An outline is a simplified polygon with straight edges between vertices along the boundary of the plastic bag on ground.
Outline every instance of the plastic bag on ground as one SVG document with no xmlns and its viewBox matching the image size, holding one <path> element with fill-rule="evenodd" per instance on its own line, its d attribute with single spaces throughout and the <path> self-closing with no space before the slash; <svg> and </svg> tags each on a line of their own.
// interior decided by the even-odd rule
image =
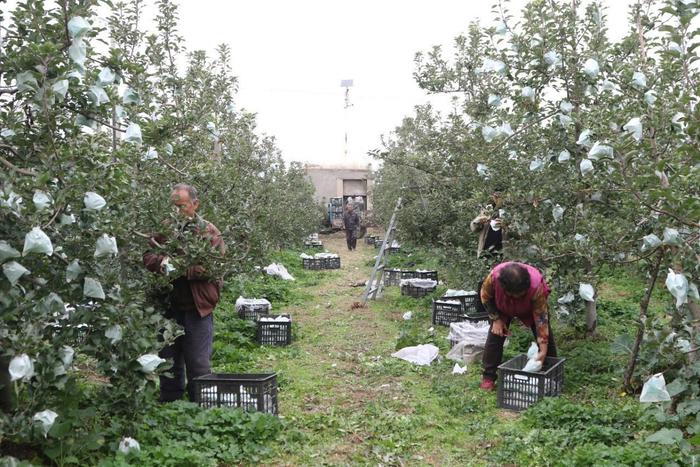
<svg viewBox="0 0 700 467">
<path fill-rule="evenodd" d="M 487 177 L 490 175 L 490 171 L 486 165 L 481 163 L 477 163 L 477 165 L 476 169 L 478 174 L 483 177 Z"/>
<path fill-rule="evenodd" d="M 436 359 L 439 353 L 439 348 L 432 344 L 419 344 L 421 345 L 406 347 L 390 355 L 393 357 L 399 358 L 414 364 L 424 366 L 430 365 L 432 361 Z"/>
<path fill-rule="evenodd" d="M 410 320 L 412 317 L 412 312 L 410 311 L 406 312 L 402 316 L 404 320 Z"/>
<path fill-rule="evenodd" d="M 451 323 L 447 339 L 459 342 L 463 342 L 469 345 L 481 347 L 485 345 L 490 325 L 487 321 L 471 322 L 466 321 L 464 322 L 459 322 Z"/>
<path fill-rule="evenodd" d="M 283 280 L 289 280 L 293 281 L 295 280 L 293 276 L 291 276 L 285 267 L 281 264 L 273 263 L 263 269 L 268 275 L 280 277 Z"/>
<path fill-rule="evenodd" d="M 455 363 L 454 367 L 453 368 L 452 374 L 464 374 L 467 370 L 467 366 L 462 367 L 458 364 L 460 363 Z"/>
<path fill-rule="evenodd" d="M 53 253 L 53 246 L 49 237 L 38 227 L 34 227 L 30 232 L 25 235 L 24 249 L 21 255 L 25 256 L 29 253 L 42 253 L 51 256 Z"/>
<path fill-rule="evenodd" d="M 671 400 L 670 394 L 667 391 L 664 377 L 662 373 L 659 373 L 654 375 L 646 381 L 642 389 L 642 392 L 640 396 L 640 402 L 645 403 L 649 403 L 669 401 Z"/>
</svg>

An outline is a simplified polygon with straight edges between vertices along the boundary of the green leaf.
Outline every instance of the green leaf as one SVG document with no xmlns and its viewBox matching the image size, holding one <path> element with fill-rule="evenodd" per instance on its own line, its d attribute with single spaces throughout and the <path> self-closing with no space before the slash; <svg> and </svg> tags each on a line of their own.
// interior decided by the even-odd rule
<svg viewBox="0 0 700 467">
<path fill-rule="evenodd" d="M 674 379 L 674 381 L 667 385 L 667 390 L 670 396 L 673 397 L 685 391 L 688 387 L 688 382 L 680 378 Z"/>
<path fill-rule="evenodd" d="M 667 445 L 675 444 L 679 442 L 683 437 L 681 430 L 677 429 L 670 429 L 664 428 L 651 435 L 647 437 L 645 441 L 648 443 L 657 443 Z"/>
</svg>

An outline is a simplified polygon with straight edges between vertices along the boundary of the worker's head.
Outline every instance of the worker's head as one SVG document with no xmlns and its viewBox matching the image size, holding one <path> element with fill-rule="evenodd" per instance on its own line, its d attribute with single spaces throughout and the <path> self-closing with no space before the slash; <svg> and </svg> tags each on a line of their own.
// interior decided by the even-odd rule
<svg viewBox="0 0 700 467">
<path fill-rule="evenodd" d="M 354 211 L 354 207 L 353 203 L 348 203 L 347 206 L 347 210 L 348 212 L 352 212 Z"/>
<path fill-rule="evenodd" d="M 193 218 L 200 204 L 198 197 L 197 190 L 190 185 L 181 183 L 174 186 L 171 192 L 170 198 L 173 205 L 177 210 L 180 215 L 189 218 Z"/>
<path fill-rule="evenodd" d="M 530 289 L 530 278 L 529 273 L 525 267 L 517 263 L 510 263 L 501 269 L 498 279 L 500 284 L 508 295 L 516 298 L 524 295 Z"/>
<path fill-rule="evenodd" d="M 495 187 L 491 195 L 491 198 L 493 202 L 496 207 L 500 207 L 503 201 L 503 196 L 502 189 L 499 187 Z"/>
</svg>

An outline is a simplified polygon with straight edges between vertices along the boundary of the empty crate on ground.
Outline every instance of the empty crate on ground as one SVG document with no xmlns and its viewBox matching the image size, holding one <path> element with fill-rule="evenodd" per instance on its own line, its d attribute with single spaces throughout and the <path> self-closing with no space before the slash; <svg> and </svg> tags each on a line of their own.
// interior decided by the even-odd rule
<svg viewBox="0 0 700 467">
<path fill-rule="evenodd" d="M 365 238 L 365 243 L 369 245 L 373 245 L 375 244 L 375 240 L 379 237 L 375 235 L 367 235 Z"/>
<path fill-rule="evenodd" d="M 291 344 L 292 336 L 291 328 L 292 322 L 290 315 L 263 315 L 258 317 L 256 324 L 256 339 L 258 343 L 262 345 L 285 346 Z"/>
<path fill-rule="evenodd" d="M 300 256 L 302 260 L 302 264 L 305 269 L 317 270 L 326 269 L 338 269 L 341 267 L 341 263 L 339 255 L 331 253 L 318 253 L 312 256 L 302 253 Z"/>
<path fill-rule="evenodd" d="M 271 303 L 265 299 L 258 299 L 254 298 L 250 299 L 239 296 L 235 303 L 235 307 L 240 318 L 255 321 L 259 316 L 269 314 L 272 308 Z"/>
<path fill-rule="evenodd" d="M 437 281 L 428 279 L 404 279 L 400 281 L 401 294 L 417 298 L 419 298 L 427 295 L 435 290 L 437 286 Z"/>
<path fill-rule="evenodd" d="M 223 407 L 240 408 L 246 411 L 257 411 L 277 415 L 278 411 L 277 396 L 277 382 L 275 373 L 266 373 L 264 374 L 210 374 L 194 378 L 195 392 L 195 402 L 204 407 Z"/>
<path fill-rule="evenodd" d="M 499 407 L 514 410 L 523 410 L 534 404 L 545 397 L 559 396 L 562 392 L 564 380 L 564 358 L 552 357 L 546 357 L 542 369 L 537 372 L 527 372 L 522 370 L 528 359 L 527 355 L 521 354 L 506 362 L 498 367 L 497 403 Z"/>
</svg>

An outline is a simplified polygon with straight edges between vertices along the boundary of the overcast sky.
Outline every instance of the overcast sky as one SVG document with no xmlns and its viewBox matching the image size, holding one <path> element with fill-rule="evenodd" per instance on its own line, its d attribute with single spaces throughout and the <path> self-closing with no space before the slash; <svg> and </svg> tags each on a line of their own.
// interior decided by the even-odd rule
<svg viewBox="0 0 700 467">
<path fill-rule="evenodd" d="M 372 160 L 365 153 L 380 146 L 380 136 L 391 132 L 405 116 L 412 114 L 413 107 L 430 99 L 416 84 L 413 77 L 415 53 L 439 44 L 450 47 L 454 37 L 466 31 L 468 24 L 475 19 L 490 24 L 493 18 L 491 6 L 496 0 L 358 0 L 341 2 L 336 0 L 180 0 L 182 33 L 189 49 L 213 50 L 218 43 L 227 43 L 232 49 L 233 69 L 239 80 L 238 102 L 240 107 L 257 113 L 260 131 L 275 136 L 286 160 L 327 164 L 366 163 Z M 602 3 L 607 5 L 612 35 L 620 36 L 626 29 L 627 6 L 632 0 L 610 0 Z M 345 127 L 344 92 L 340 85 L 341 79 L 354 79 L 354 85 L 350 91 L 351 108 L 348 113 L 349 155 L 344 157 L 344 135 Z M 514 0 L 512 10 L 518 12 L 526 0 Z M 446 109 L 444 98 L 441 107 Z"/>
<path fill-rule="evenodd" d="M 431 100 L 440 109 L 450 109 L 448 96 L 429 96 L 418 88 L 413 78 L 415 53 L 439 44 L 449 51 L 455 36 L 466 32 L 469 23 L 476 20 L 491 26 L 494 19 L 490 6 L 498 0 L 283 0 L 174 0 L 180 7 L 180 29 L 189 50 L 200 49 L 212 52 L 219 43 L 228 44 L 232 51 L 232 67 L 239 80 L 238 106 L 257 114 L 259 132 L 274 136 L 286 160 L 334 165 L 365 164 L 371 161 L 366 152 L 381 147 L 380 136 L 390 134 L 404 117 L 413 114 L 413 107 Z M 627 29 L 627 6 L 635 0 L 602 0 L 607 9 L 612 38 L 619 38 Z M 350 91 L 351 109 L 344 110 L 344 91 L 339 82 L 344 79 L 353 79 L 354 85 Z M 527 0 L 511 0 L 511 12 L 519 12 Z M 344 134 L 348 130 L 348 157 L 344 157 Z M 9 0 L 7 7 L 12 9 L 18 0 Z"/>
</svg>

